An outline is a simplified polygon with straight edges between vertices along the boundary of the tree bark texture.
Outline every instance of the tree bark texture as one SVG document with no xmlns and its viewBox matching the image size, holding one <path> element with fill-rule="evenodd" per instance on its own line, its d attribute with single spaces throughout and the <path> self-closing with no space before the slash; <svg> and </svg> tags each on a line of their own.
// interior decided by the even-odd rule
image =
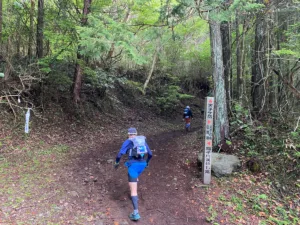
<svg viewBox="0 0 300 225">
<path fill-rule="evenodd" d="M 224 74 L 225 84 L 226 96 L 226 100 L 227 108 L 230 112 L 231 89 L 232 87 L 230 86 L 231 82 L 230 83 L 232 66 L 231 57 L 232 54 L 231 49 L 231 38 L 230 23 L 227 21 L 225 21 L 221 23 L 221 27 L 222 45 L 222 54 L 223 58 Z"/>
<path fill-rule="evenodd" d="M 245 41 L 246 33 L 248 29 L 249 23 L 248 24 L 248 20 L 247 16 L 244 20 L 243 24 L 243 28 L 241 40 L 241 55 L 242 59 L 241 61 L 242 65 L 241 66 L 242 70 L 241 68 L 241 96 L 245 95 L 245 96 L 247 95 L 246 90 L 245 74 L 246 68 L 246 60 L 247 54 L 245 50 Z M 241 103 L 243 100 L 244 99 L 241 99 Z"/>
<path fill-rule="evenodd" d="M 80 45 L 78 46 L 77 57 L 77 61 L 75 67 L 74 81 L 73 90 L 73 99 L 75 103 L 75 104 L 79 103 L 81 99 L 80 97 L 82 82 L 83 75 L 82 73 L 82 69 L 80 63 L 83 57 L 82 56 L 79 51 L 80 51 Z M 82 26 L 85 26 L 87 23 L 88 18 L 87 17 L 90 12 L 90 8 L 92 3 L 92 0 L 84 0 L 84 4 L 81 23 Z"/>
<path fill-rule="evenodd" d="M 263 112 L 266 99 L 265 82 L 266 77 L 265 76 L 266 70 L 265 66 L 266 36 L 266 24 L 265 20 L 262 15 L 258 15 L 257 20 L 256 18 L 255 37 L 255 45 L 253 59 L 252 82 L 252 94 L 253 110 L 257 117 L 260 113 L 262 113 Z M 263 0 L 257 0 L 257 3 L 263 3 Z"/>
<path fill-rule="evenodd" d="M 213 75 L 214 85 L 215 107 L 215 118 L 214 129 L 215 127 L 214 144 L 216 145 L 220 143 L 224 139 L 229 137 L 229 124 L 227 112 L 226 98 L 225 83 L 223 63 L 222 48 L 222 42 L 221 38 L 220 23 L 213 21 L 209 21 L 210 29 L 212 59 Z"/>
<path fill-rule="evenodd" d="M 36 54 L 38 58 L 42 58 L 43 56 L 43 39 L 44 35 L 43 31 L 44 27 L 44 0 L 38 0 L 38 10 L 37 27 L 37 35 L 36 42 L 37 40 L 36 49 Z"/>
<path fill-rule="evenodd" d="M 236 89 L 236 99 L 240 100 L 241 98 L 242 93 L 241 89 L 242 83 L 242 52 L 240 47 L 241 47 L 240 39 L 240 35 L 239 26 L 240 28 L 239 15 L 237 10 L 236 15 L 236 64 L 237 72 Z"/>
<path fill-rule="evenodd" d="M 28 47 L 28 56 L 31 60 L 32 56 L 33 41 L 34 33 L 34 14 L 35 4 L 34 0 L 31 0 L 30 3 L 30 20 L 29 18 L 30 22 L 29 32 Z"/>
<path fill-rule="evenodd" d="M 4 74 L 4 81 L 8 81 L 10 77 L 12 67 L 11 62 L 11 38 L 9 35 L 7 42 L 6 51 L 6 55 L 5 60 L 6 62 Z"/>
<path fill-rule="evenodd" d="M 149 72 L 146 80 L 143 87 L 143 93 L 145 96 L 146 90 L 146 89 L 153 73 L 156 63 L 158 55 L 159 49 L 158 46 L 154 54 L 152 63 L 151 68 Z"/>
</svg>

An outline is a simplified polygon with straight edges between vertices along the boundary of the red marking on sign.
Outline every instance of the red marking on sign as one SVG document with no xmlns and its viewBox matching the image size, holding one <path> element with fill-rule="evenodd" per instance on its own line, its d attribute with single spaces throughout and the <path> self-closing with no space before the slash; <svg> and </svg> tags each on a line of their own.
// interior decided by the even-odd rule
<svg viewBox="0 0 300 225">
<path fill-rule="evenodd" d="M 210 146 L 212 146 L 212 142 L 211 141 L 207 141 L 207 145 Z"/>
<path fill-rule="evenodd" d="M 212 98 L 211 100 L 210 98 L 209 103 L 212 104 L 213 102 Z"/>
<path fill-rule="evenodd" d="M 208 119 L 207 124 L 211 124 L 211 120 L 209 120 Z"/>
</svg>

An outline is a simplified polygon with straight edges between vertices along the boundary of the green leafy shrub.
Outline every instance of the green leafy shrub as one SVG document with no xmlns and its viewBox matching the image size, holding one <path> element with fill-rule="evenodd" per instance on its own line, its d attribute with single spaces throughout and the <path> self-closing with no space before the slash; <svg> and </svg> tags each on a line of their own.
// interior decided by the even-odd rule
<svg viewBox="0 0 300 225">
<path fill-rule="evenodd" d="M 178 105 L 180 101 L 181 100 L 193 98 L 194 96 L 186 94 L 182 94 L 179 92 L 181 89 L 180 87 L 175 85 L 170 85 L 172 86 L 167 86 L 165 91 L 163 92 L 161 96 L 156 98 L 157 99 L 157 103 L 162 111 L 168 111 L 173 109 L 178 106 Z"/>
</svg>

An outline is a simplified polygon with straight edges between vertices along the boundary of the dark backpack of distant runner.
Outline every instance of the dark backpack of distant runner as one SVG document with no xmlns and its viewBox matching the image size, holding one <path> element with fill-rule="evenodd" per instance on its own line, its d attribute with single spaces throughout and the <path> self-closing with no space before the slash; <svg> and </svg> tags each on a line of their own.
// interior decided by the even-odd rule
<svg viewBox="0 0 300 225">
<path fill-rule="evenodd" d="M 184 118 L 189 118 L 190 116 L 190 109 L 189 108 L 185 108 L 184 111 Z"/>
<path fill-rule="evenodd" d="M 146 137 L 144 136 L 137 136 L 131 139 L 130 139 L 133 143 L 133 148 L 129 150 L 129 157 L 134 157 L 138 159 L 143 158 L 148 151 L 147 152 L 146 141 Z"/>
</svg>

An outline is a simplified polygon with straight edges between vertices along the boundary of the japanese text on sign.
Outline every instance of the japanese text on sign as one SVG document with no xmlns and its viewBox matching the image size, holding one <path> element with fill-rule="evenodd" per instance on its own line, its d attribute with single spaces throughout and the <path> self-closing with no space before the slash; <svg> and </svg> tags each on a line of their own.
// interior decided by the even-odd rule
<svg viewBox="0 0 300 225">
<path fill-rule="evenodd" d="M 205 141 L 205 146 L 203 154 L 203 161 L 202 159 L 203 164 L 202 175 L 204 184 L 209 184 L 211 180 L 211 161 L 213 132 L 213 116 L 214 102 L 214 98 L 212 97 L 207 97 L 206 99 L 205 112 L 205 129 L 204 133 Z"/>
</svg>

